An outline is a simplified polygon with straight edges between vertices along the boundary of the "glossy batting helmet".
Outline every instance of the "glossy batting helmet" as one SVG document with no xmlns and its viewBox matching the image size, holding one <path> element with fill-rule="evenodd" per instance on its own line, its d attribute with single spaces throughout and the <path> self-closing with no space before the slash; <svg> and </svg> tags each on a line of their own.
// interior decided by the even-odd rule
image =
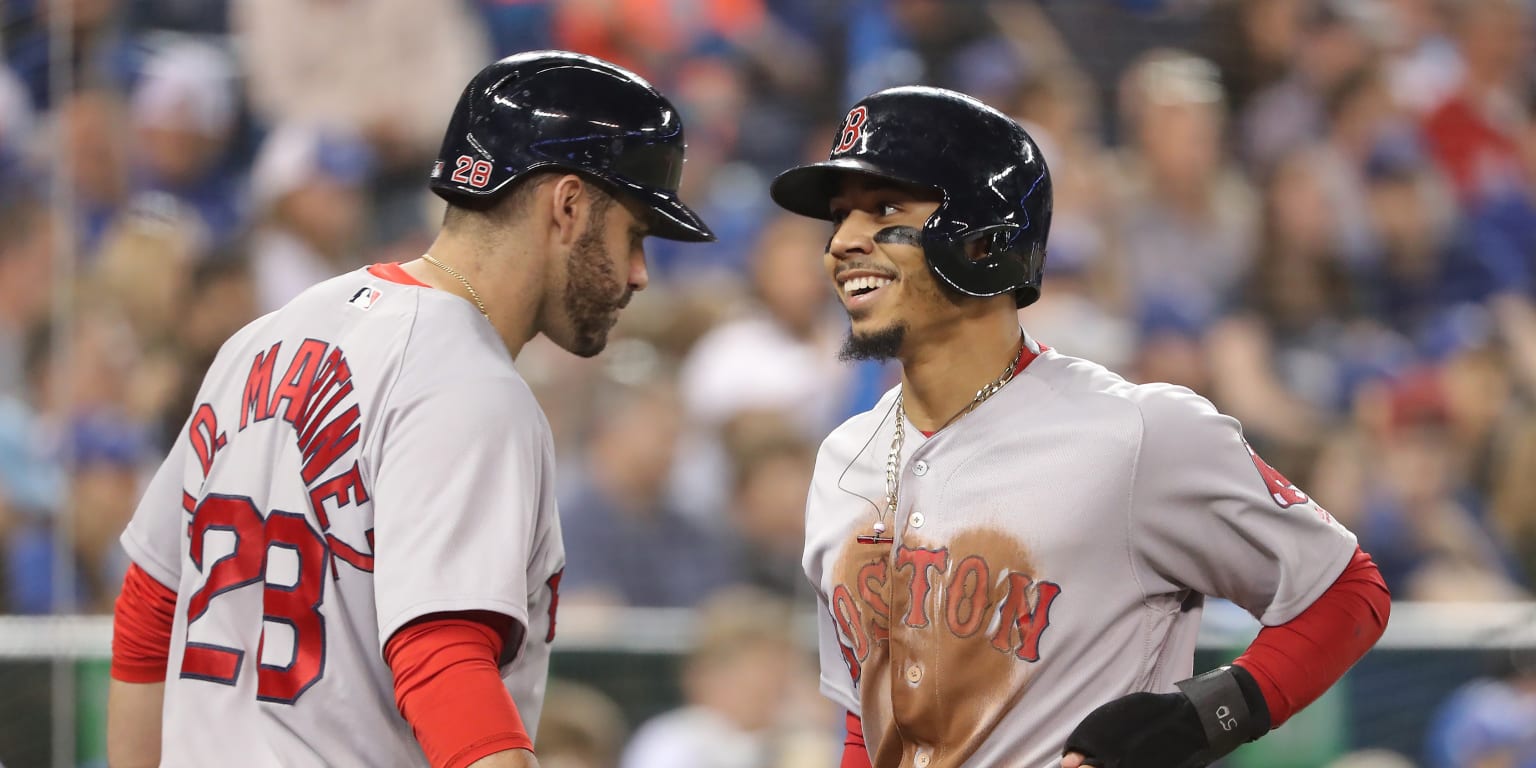
<svg viewBox="0 0 1536 768">
<path fill-rule="evenodd" d="M 597 58 L 563 51 L 534 51 L 507 57 L 488 66 L 473 78 L 461 95 L 430 176 L 431 190 L 454 204 L 483 209 L 511 189 L 524 174 L 541 169 L 579 172 L 617 192 L 630 194 L 652 212 L 651 235 L 681 241 L 710 241 L 716 238 L 700 217 L 680 200 L 677 191 L 684 163 L 684 130 L 678 111 L 660 92 L 636 74 Z"/>
<path fill-rule="evenodd" d="M 771 194 L 776 203 L 794 213 L 830 221 L 830 203 L 840 176 L 852 173 L 931 189 L 941 194 L 943 202 L 924 224 L 922 235 L 926 261 L 939 281 L 966 295 L 984 297 L 1013 293 L 1019 308 L 1035 302 L 1039 294 L 1052 206 L 1050 174 L 1037 145 L 1017 122 L 970 96 L 943 89 L 924 87 L 900 87 L 877 92 L 857 104 L 847 114 L 826 161 L 787 170 L 772 183 Z M 971 259 L 966 252 L 967 243 L 981 238 L 986 246 L 981 258 Z"/>
</svg>

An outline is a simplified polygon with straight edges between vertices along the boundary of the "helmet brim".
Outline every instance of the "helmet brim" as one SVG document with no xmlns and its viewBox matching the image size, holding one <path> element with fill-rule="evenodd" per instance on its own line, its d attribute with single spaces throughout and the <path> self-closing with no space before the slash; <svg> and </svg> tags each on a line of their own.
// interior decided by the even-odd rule
<svg viewBox="0 0 1536 768">
<path fill-rule="evenodd" d="M 713 242 L 718 238 L 699 215 L 684 203 L 676 193 L 620 178 L 602 179 L 598 179 L 611 185 L 610 189 L 631 195 L 638 204 L 651 212 L 649 235 L 670 240 L 686 242 Z"/>
<path fill-rule="evenodd" d="M 801 166 L 787 170 L 774 179 L 770 187 L 770 196 L 777 205 L 792 213 L 828 221 L 832 220 L 830 201 L 838 191 L 838 181 L 848 175 L 858 175 L 907 187 L 932 188 L 927 185 L 884 171 L 860 159 L 846 157 Z"/>
<path fill-rule="evenodd" d="M 638 193 L 642 203 L 654 213 L 650 223 L 650 235 L 664 239 L 686 242 L 713 242 L 718 238 L 697 213 L 681 201 L 677 194 L 658 190 L 646 190 Z"/>
</svg>

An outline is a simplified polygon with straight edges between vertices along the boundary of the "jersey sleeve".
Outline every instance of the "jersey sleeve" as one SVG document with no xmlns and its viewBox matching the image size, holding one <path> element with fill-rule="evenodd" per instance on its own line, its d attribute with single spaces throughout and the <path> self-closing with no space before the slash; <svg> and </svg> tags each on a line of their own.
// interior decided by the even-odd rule
<svg viewBox="0 0 1536 768">
<path fill-rule="evenodd" d="M 385 411 L 374 478 L 374 584 L 380 647 L 405 623 L 431 613 L 484 610 L 509 616 L 526 629 L 528 622 L 528 568 L 541 512 L 554 494 L 547 481 L 546 464 L 552 461 L 540 409 L 524 382 L 511 375 L 487 375 L 421 387 L 416 395 L 404 394 Z M 504 658 L 509 660 L 518 649 L 510 646 Z"/>
<path fill-rule="evenodd" d="M 1134 474 L 1129 524 L 1134 566 L 1147 596 L 1187 589 L 1232 600 L 1268 626 L 1287 622 L 1311 604 L 1340 574 L 1357 548 L 1356 538 L 1310 498 L 1262 460 L 1246 443 L 1237 420 L 1218 412 L 1210 402 L 1185 388 L 1163 385 L 1141 387 L 1142 437 Z"/>
<path fill-rule="evenodd" d="M 172 590 L 179 590 L 181 578 L 182 542 L 185 538 L 190 512 L 184 505 L 188 437 L 185 426 L 178 434 L 167 456 L 153 476 L 133 515 L 120 538 L 120 542 L 131 560 L 156 581 Z"/>
<path fill-rule="evenodd" d="M 854 687 L 853 675 L 859 663 L 849 650 L 846 654 L 826 598 L 818 589 L 817 633 L 820 674 L 820 689 L 825 696 L 851 713 L 858 715 L 861 711 L 858 695 Z"/>
</svg>

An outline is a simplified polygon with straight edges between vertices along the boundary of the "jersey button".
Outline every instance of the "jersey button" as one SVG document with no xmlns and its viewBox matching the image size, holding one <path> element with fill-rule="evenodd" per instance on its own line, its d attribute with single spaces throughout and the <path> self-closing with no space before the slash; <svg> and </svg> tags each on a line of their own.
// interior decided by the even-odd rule
<svg viewBox="0 0 1536 768">
<path fill-rule="evenodd" d="M 923 674 L 921 669 L 918 665 L 914 664 L 908 667 L 906 671 L 906 678 L 909 683 L 915 685 L 920 683 Z"/>
<path fill-rule="evenodd" d="M 914 528 L 921 528 L 924 523 L 925 519 L 922 513 L 918 512 L 914 512 L 909 519 L 910 526 Z"/>
<path fill-rule="evenodd" d="M 913 473 L 918 476 L 922 476 L 926 475 L 929 469 L 929 465 L 924 461 L 920 460 L 914 463 Z"/>
<path fill-rule="evenodd" d="M 915 755 L 914 762 L 917 768 L 927 768 L 931 761 L 931 755 L 927 752 L 919 752 Z"/>
</svg>

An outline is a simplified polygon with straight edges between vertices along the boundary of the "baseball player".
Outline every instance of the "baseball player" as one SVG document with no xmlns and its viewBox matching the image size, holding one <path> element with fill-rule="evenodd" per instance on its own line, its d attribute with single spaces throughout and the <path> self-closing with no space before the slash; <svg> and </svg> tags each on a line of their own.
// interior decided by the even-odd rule
<svg viewBox="0 0 1536 768">
<path fill-rule="evenodd" d="M 190 418 L 121 538 L 133 562 L 116 608 L 109 712 L 109 758 L 114 766 L 531 766 L 565 556 L 556 509 L 550 426 L 513 362 L 522 346 L 540 332 L 575 355 L 596 355 L 631 294 L 647 285 L 643 237 L 710 241 L 712 232 L 677 196 L 685 145 L 677 109 L 644 80 L 607 62 L 570 53 L 542 51 L 505 58 L 481 71 L 462 93 L 429 183 L 449 204 L 443 228 L 427 255 L 406 264 L 378 264 L 322 283 L 232 336 L 208 371 Z"/>
<path fill-rule="evenodd" d="M 1016 122 L 964 94 L 907 86 L 875 93 L 849 110 L 826 161 L 789 170 L 772 183 L 774 201 L 793 212 L 833 222 L 824 263 L 851 320 L 845 357 L 896 359 L 903 378 L 875 407 L 838 427 L 821 446 L 808 500 L 804 568 L 819 597 L 822 688 L 849 712 L 844 766 L 1173 768 L 1204 765 L 1279 725 L 1336 681 L 1383 632 L 1390 599 L 1376 569 L 1348 531 L 1249 449 L 1237 423 L 1187 388 L 1133 384 L 1096 364 L 1054 351 L 1020 330 L 1017 310 L 1038 298 L 1051 211 L 1051 181 L 1037 146 Z M 1232 599 L 1266 626 L 1234 665 L 1192 677 L 1193 651 L 1206 595 Z"/>
</svg>

